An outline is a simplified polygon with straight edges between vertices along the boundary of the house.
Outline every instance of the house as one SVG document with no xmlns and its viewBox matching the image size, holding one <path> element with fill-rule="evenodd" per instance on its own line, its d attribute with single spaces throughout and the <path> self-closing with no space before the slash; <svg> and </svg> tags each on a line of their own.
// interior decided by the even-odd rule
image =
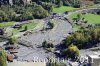
<svg viewBox="0 0 100 66">
<path fill-rule="evenodd" d="M 9 0 L 9 4 L 12 5 L 13 5 L 13 0 Z"/>
<path fill-rule="evenodd" d="M 0 3 L 7 4 L 13 5 L 13 0 L 0 0 Z"/>
<path fill-rule="evenodd" d="M 32 2 L 30 1 L 32 0 L 22 0 L 24 4 L 28 3 L 27 4 Z"/>
<path fill-rule="evenodd" d="M 90 66 L 100 66 L 100 55 L 99 54 L 95 54 L 93 55 L 87 55 L 89 63 Z"/>
<path fill-rule="evenodd" d="M 15 1 L 16 0 L 0 0 L 1 3 L 13 5 Z M 23 4 L 30 3 L 31 3 L 31 0 L 21 0 L 19 1 L 25 3 Z"/>
</svg>

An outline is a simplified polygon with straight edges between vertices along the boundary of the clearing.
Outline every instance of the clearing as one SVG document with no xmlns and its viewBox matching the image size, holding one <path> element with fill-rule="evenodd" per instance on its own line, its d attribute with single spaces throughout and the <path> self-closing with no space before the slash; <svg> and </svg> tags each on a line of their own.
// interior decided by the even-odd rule
<svg viewBox="0 0 100 66">
<path fill-rule="evenodd" d="M 100 22 L 100 15 L 92 14 L 87 14 L 83 15 L 81 14 L 81 18 L 83 18 L 84 17 L 87 22 L 88 20 L 88 24 L 99 24 Z M 79 14 L 81 13 L 74 13 L 69 16 L 71 19 L 76 18 L 77 18 L 77 14 Z"/>
<path fill-rule="evenodd" d="M 53 10 L 54 13 L 64 13 L 66 11 L 70 11 L 75 9 L 75 8 L 67 6 L 63 6 L 59 7 L 54 7 Z"/>
<path fill-rule="evenodd" d="M 8 27 L 12 26 L 14 23 L 15 22 L 2 22 L 1 24 L 0 22 L 0 26 L 1 28 Z"/>
</svg>

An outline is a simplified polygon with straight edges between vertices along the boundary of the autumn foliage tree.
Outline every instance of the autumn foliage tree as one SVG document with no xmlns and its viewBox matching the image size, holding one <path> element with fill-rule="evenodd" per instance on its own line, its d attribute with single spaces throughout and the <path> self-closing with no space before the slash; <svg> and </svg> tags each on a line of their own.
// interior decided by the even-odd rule
<svg viewBox="0 0 100 66">
<path fill-rule="evenodd" d="M 61 45 L 65 45 L 63 46 L 64 48 L 70 46 L 71 43 L 72 45 L 72 43 L 76 45 L 79 49 L 88 48 L 93 47 L 91 46 L 96 46 L 98 42 L 99 44 L 100 40 L 100 27 L 96 26 L 95 27 L 89 28 L 85 30 L 85 29 L 80 30 L 82 31 L 76 31 L 75 33 L 71 34 L 68 36 L 67 37 L 67 38 L 62 41 Z"/>
<path fill-rule="evenodd" d="M 68 48 L 67 53 L 67 57 L 73 59 L 78 59 L 80 52 L 79 54 L 79 50 L 77 46 L 73 44 L 71 44 Z"/>
</svg>

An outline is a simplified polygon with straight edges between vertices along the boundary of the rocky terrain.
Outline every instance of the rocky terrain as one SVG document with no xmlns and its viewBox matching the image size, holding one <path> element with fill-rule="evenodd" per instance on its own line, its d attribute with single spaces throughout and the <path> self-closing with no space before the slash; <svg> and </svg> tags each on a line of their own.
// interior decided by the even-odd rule
<svg viewBox="0 0 100 66">
<path fill-rule="evenodd" d="M 60 43 L 66 36 L 67 38 L 68 33 L 72 32 L 72 27 L 70 23 L 66 20 L 57 18 L 55 18 L 51 20 L 54 24 L 55 22 L 55 25 L 53 29 L 45 31 L 40 31 L 40 30 L 35 32 L 31 35 L 24 36 L 20 39 L 28 42 L 29 42 L 33 45 L 37 44 L 40 45 L 41 45 L 42 42 L 46 40 L 47 41 L 49 41 L 56 45 Z M 39 28 L 41 29 L 44 27 Z"/>
<path fill-rule="evenodd" d="M 19 57 L 18 60 L 27 60 L 31 61 L 35 58 L 34 57 L 44 58 L 51 57 L 51 56 L 55 57 L 56 56 L 52 53 L 47 53 L 45 52 L 47 51 L 42 48 L 38 48 L 42 46 L 42 42 L 46 40 L 48 42 L 50 42 L 54 44 L 55 45 L 61 44 L 60 43 L 66 36 L 67 38 L 68 33 L 71 32 L 72 32 L 72 26 L 71 25 L 67 20 L 56 17 L 56 18 L 50 20 L 55 24 L 54 28 L 46 31 L 40 31 L 40 30 L 33 33 L 33 34 L 21 37 L 19 41 L 20 43 L 26 46 L 29 46 L 30 44 L 31 48 L 23 47 L 25 46 L 20 46 L 20 49 L 18 49 L 18 53 L 17 56 Z M 40 29 L 44 28 L 42 27 L 40 28 L 38 29 Z M 45 21 L 47 20 L 45 20 L 44 23 L 47 23 Z M 44 26 L 46 25 L 44 24 L 43 24 Z M 62 18 L 64 18 L 63 16 Z"/>
</svg>

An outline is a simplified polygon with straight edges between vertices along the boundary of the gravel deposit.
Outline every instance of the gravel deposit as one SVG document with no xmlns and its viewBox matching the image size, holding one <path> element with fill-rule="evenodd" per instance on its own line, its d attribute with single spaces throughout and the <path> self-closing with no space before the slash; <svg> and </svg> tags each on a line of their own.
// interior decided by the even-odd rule
<svg viewBox="0 0 100 66">
<path fill-rule="evenodd" d="M 34 61 L 34 58 L 38 57 L 40 59 L 44 59 L 50 57 L 57 57 L 52 53 L 51 52 L 47 53 L 45 52 L 47 51 L 42 48 L 37 48 L 39 47 L 43 44 L 41 43 L 46 40 L 48 42 L 50 42 L 54 44 L 54 45 L 58 45 L 66 36 L 67 38 L 68 33 L 73 31 L 72 28 L 71 24 L 66 20 L 58 18 L 58 17 L 55 18 L 50 20 L 55 24 L 54 28 L 46 31 L 40 31 L 45 25 L 46 24 L 47 24 L 48 19 L 43 21 L 44 24 L 42 25 L 44 26 L 39 28 L 40 30 L 33 33 L 33 34 L 21 37 L 20 40 L 20 44 L 21 42 L 26 45 L 30 45 L 32 47 L 30 48 L 24 46 L 20 46 L 20 49 L 18 49 L 18 54 L 17 52 L 18 59 L 16 60 L 21 61 Z"/>
</svg>

